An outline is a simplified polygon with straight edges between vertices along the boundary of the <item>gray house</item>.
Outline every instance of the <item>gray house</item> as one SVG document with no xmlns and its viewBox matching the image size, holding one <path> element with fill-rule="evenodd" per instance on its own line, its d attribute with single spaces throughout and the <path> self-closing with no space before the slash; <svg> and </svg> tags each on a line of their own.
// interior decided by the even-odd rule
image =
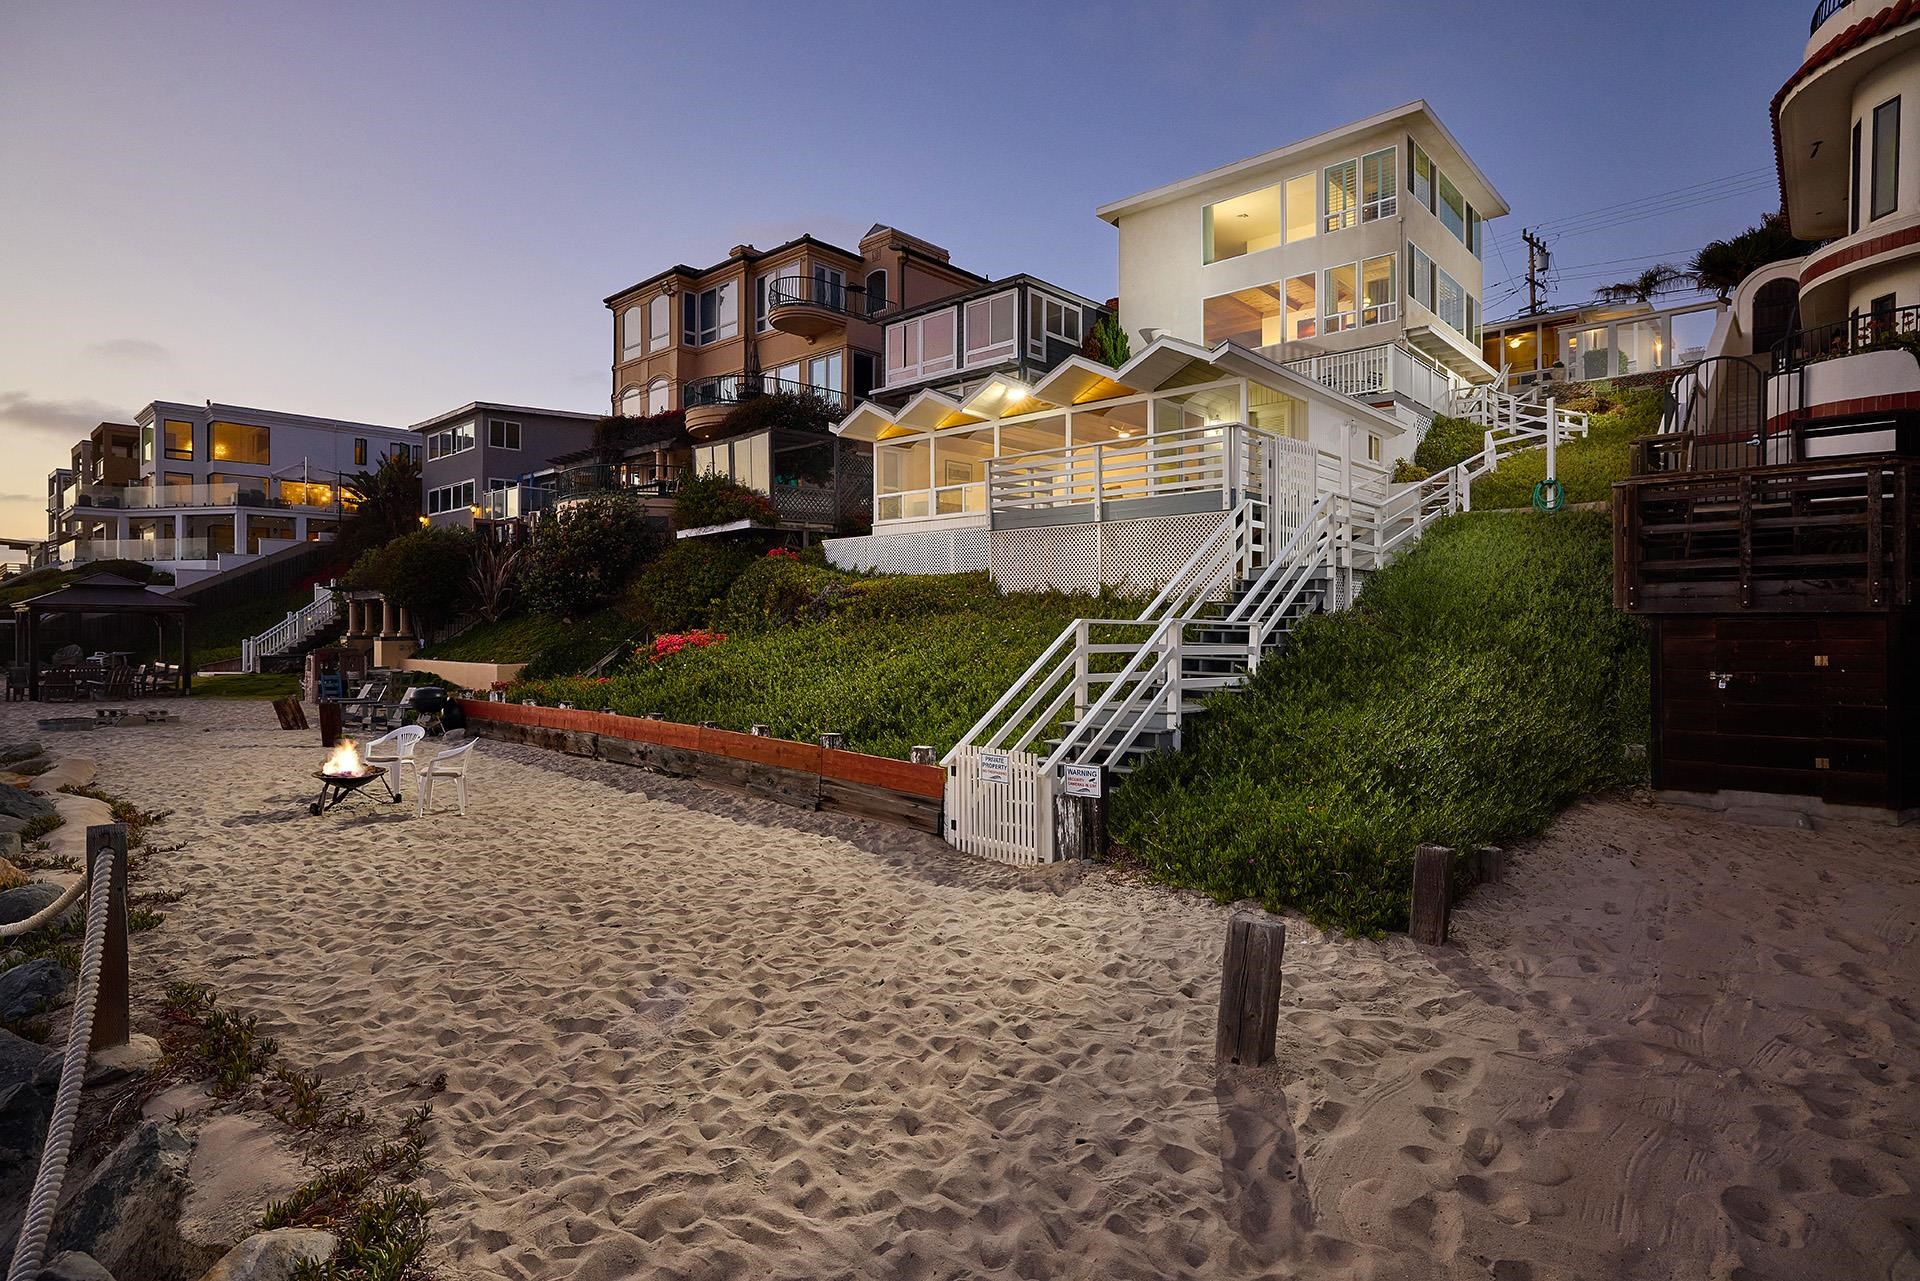
<svg viewBox="0 0 1920 1281">
<path fill-rule="evenodd" d="M 530 483 L 535 476 L 552 471 L 552 459 L 591 447 L 599 415 L 474 401 L 410 427 L 423 440 L 423 510 L 432 524 L 472 525 L 476 519 L 510 519 L 539 509 L 551 497 L 551 489 Z"/>
</svg>

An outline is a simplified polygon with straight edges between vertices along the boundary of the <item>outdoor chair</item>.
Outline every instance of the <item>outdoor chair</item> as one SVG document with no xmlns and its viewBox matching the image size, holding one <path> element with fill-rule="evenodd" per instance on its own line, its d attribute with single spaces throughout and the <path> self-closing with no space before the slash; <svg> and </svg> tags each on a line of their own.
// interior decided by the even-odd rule
<svg viewBox="0 0 1920 1281">
<path fill-rule="evenodd" d="M 342 725 L 363 728 L 367 726 L 369 710 L 373 703 L 378 683 L 369 681 L 362 684 L 353 698 L 342 700 Z"/>
<path fill-rule="evenodd" d="M 368 764 L 392 766 L 388 773 L 389 784 L 397 783 L 401 775 L 401 764 L 406 765 L 411 773 L 415 765 L 413 752 L 425 735 L 425 729 L 415 726 L 405 726 L 393 730 L 370 742 L 362 756 Z M 397 799 L 399 794 L 397 788 L 392 788 Z"/>
<path fill-rule="evenodd" d="M 135 697 L 138 692 L 135 687 L 135 670 L 129 667 L 121 666 L 108 669 L 103 685 L 96 693 L 107 701 L 129 700 Z"/>
<path fill-rule="evenodd" d="M 459 812 L 462 817 L 466 815 L 467 796 L 466 773 L 471 754 L 478 740 L 470 740 L 452 748 L 438 752 L 421 764 L 418 775 L 417 814 L 423 817 L 430 811 L 433 781 L 437 778 L 450 778 L 454 780 L 457 794 Z"/>
<path fill-rule="evenodd" d="M 73 702 L 79 699 L 79 688 L 74 670 L 70 668 L 54 668 L 43 675 L 40 688 L 42 702 Z"/>
<path fill-rule="evenodd" d="M 12 665 L 7 670 L 7 701 L 25 701 L 28 696 L 31 670 L 26 665 Z"/>
</svg>

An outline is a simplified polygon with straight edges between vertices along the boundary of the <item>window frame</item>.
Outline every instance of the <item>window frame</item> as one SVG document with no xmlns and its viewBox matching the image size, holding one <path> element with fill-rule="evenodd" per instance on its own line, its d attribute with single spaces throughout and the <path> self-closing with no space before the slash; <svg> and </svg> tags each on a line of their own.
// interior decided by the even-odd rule
<svg viewBox="0 0 1920 1281">
<path fill-rule="evenodd" d="M 271 466 L 271 429 L 239 422 L 226 420 L 217 420 L 209 423 L 209 461 L 258 466 Z M 221 427 L 237 428 L 259 433 L 259 438 L 266 445 L 257 458 L 230 453 L 227 457 L 220 457 L 218 446 L 219 431 Z"/>
<path fill-rule="evenodd" d="M 1323 166 L 1321 170 L 1321 229 L 1324 234 L 1331 234 L 1358 226 L 1359 220 L 1359 197 L 1360 163 L 1357 156 Z M 1334 174 L 1345 169 L 1349 174 L 1341 189 L 1342 208 L 1336 211 L 1333 206 Z"/>
<path fill-rule="evenodd" d="M 1850 184 L 1849 193 L 1850 219 L 1849 234 L 1858 233 L 1861 222 L 1862 192 L 1861 188 L 1863 120 L 1854 120 L 1851 130 Z"/>
<path fill-rule="evenodd" d="M 1876 221 L 1894 214 L 1899 209 L 1899 185 L 1901 116 L 1901 96 L 1897 95 L 1873 107 L 1872 115 L 1872 148 L 1868 222 Z M 1883 149 L 1883 113 L 1891 109 L 1888 145 Z M 1887 165 L 1884 184 L 1887 203 L 1882 206 L 1883 150 Z"/>
<path fill-rule="evenodd" d="M 364 468 L 367 464 L 369 443 L 367 438 L 355 437 L 353 448 L 353 465 Z"/>
<path fill-rule="evenodd" d="M 1388 219 L 1396 216 L 1398 209 L 1398 148 L 1396 144 L 1363 154 L 1359 159 L 1360 222 L 1365 223 Z M 1374 197 L 1368 199 L 1368 183 L 1371 176 L 1381 180 L 1382 188 Z"/>
<path fill-rule="evenodd" d="M 1292 176 L 1280 184 L 1282 189 L 1282 246 L 1311 239 L 1320 234 L 1320 196 L 1321 180 L 1317 170 Z M 1296 224 L 1292 214 L 1296 186 L 1304 184 L 1309 195 L 1308 202 L 1312 207 L 1302 223 Z M 1305 226 L 1305 231 L 1298 235 L 1293 234 L 1296 225 Z"/>
<path fill-rule="evenodd" d="M 889 324 L 885 332 L 884 370 L 888 387 L 954 371 L 958 360 L 957 307 L 949 306 Z M 927 356 L 926 331 L 927 322 L 943 318 L 947 321 L 949 350 L 944 358 Z M 900 365 L 894 364 L 894 348 L 897 337 L 902 357 Z M 906 360 L 910 339 L 914 360 Z"/>
<path fill-rule="evenodd" d="M 737 281 L 726 280 L 699 290 L 689 289 L 682 294 L 682 345 L 696 348 L 714 345 L 739 338 L 739 305 Z M 712 299 L 711 315 L 707 304 L 708 298 Z"/>
<path fill-rule="evenodd" d="M 647 335 L 646 331 L 647 313 L 650 304 L 635 303 L 623 309 L 620 315 L 620 336 L 622 359 L 631 359 L 644 354 L 647 349 Z"/>
<path fill-rule="evenodd" d="M 647 353 L 653 353 L 662 350 L 671 345 L 671 319 L 672 309 L 669 295 L 663 292 L 654 296 L 647 304 Z"/>
<path fill-rule="evenodd" d="M 426 456 L 429 461 L 455 456 L 472 450 L 476 445 L 475 423 L 472 419 L 440 428 L 429 434 L 426 443 Z"/>
<path fill-rule="evenodd" d="M 163 419 L 160 434 L 164 457 L 169 460 L 184 461 L 194 461 L 195 424 L 190 420 Z M 177 426 L 186 428 L 186 444 L 184 452 L 176 451 L 172 443 L 170 429 Z"/>
<path fill-rule="evenodd" d="M 489 418 L 487 422 L 488 428 L 488 448 L 507 450 L 518 452 L 522 449 L 523 427 L 521 421 L 496 418 Z M 513 443 L 504 443 L 510 438 Z M 510 433 L 503 429 L 512 428 Z"/>
<path fill-rule="evenodd" d="M 1017 358 L 1019 350 L 1019 290 L 1011 289 L 967 300 L 961 306 L 961 369 L 999 363 Z M 1005 304 L 1007 327 L 1006 337 L 998 340 L 993 339 L 993 311 L 997 304 Z M 979 329 L 984 331 L 986 341 L 976 345 L 976 313 L 984 320 Z"/>
</svg>

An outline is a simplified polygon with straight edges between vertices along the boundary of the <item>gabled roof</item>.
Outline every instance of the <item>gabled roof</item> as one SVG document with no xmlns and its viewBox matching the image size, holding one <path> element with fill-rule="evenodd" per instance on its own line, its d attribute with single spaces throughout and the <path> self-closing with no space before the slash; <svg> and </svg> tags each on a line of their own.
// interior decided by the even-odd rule
<svg viewBox="0 0 1920 1281">
<path fill-rule="evenodd" d="M 1493 205 L 1480 209 L 1481 201 L 1474 202 L 1484 219 L 1509 214 L 1509 205 L 1424 100 L 1417 100 L 1249 158 L 1212 169 L 1099 207 L 1095 215 L 1114 224 L 1120 217 L 1176 198 L 1205 186 L 1300 155 L 1327 148 L 1347 138 L 1392 125 L 1418 121 L 1433 131 L 1457 156 L 1471 178 L 1491 197 Z"/>
<path fill-rule="evenodd" d="M 832 430 L 859 440 L 879 440 L 893 430 L 930 431 L 1057 408 L 1087 405 L 1193 381 L 1197 365 L 1208 378 L 1244 377 L 1303 399 L 1325 404 L 1364 420 L 1390 438 L 1405 430 L 1394 416 L 1354 399 L 1236 344 L 1224 342 L 1212 349 L 1180 339 L 1162 337 L 1115 370 L 1081 356 L 1070 357 L 1029 389 L 1004 374 L 996 374 L 963 402 L 931 389 L 919 392 L 898 410 L 864 400 Z"/>
</svg>

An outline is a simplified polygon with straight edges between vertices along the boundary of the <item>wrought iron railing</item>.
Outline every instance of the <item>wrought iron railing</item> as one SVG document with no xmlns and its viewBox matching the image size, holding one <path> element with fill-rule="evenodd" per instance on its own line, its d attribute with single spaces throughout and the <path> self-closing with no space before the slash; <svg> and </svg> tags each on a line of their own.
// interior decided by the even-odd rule
<svg viewBox="0 0 1920 1281">
<path fill-rule="evenodd" d="M 621 492 L 648 495 L 666 496 L 677 493 L 686 470 L 682 465 L 633 462 L 587 464 L 566 469 L 557 475 L 553 493 L 556 502 L 603 492 Z"/>
<path fill-rule="evenodd" d="M 697 407 L 740 403 L 761 395 L 776 394 L 811 395 L 830 409 L 838 411 L 847 407 L 844 391 L 766 374 L 732 374 L 685 381 L 681 387 L 682 407 Z"/>
<path fill-rule="evenodd" d="M 1821 0 L 1814 11 L 1809 30 L 1810 35 L 1817 30 L 1838 11 L 1849 6 L 1854 0 Z"/>
<path fill-rule="evenodd" d="M 814 306 L 840 314 L 860 318 L 873 317 L 886 309 L 887 301 L 883 295 L 869 295 L 863 287 L 850 285 L 828 278 L 811 275 L 776 277 L 768 286 L 768 306 L 773 309 L 796 305 Z"/>
<path fill-rule="evenodd" d="M 1773 350 L 1775 373 L 1790 372 L 1819 361 L 1872 351 L 1901 349 L 1920 352 L 1920 304 L 1850 316 L 1840 321 L 1792 332 L 1780 341 Z"/>
</svg>

